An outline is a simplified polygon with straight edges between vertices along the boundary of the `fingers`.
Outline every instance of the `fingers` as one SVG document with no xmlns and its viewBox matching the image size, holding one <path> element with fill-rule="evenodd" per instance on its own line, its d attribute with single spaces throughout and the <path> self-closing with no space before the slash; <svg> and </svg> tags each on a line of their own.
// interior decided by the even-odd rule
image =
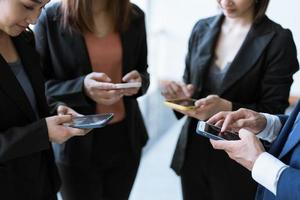
<svg viewBox="0 0 300 200">
<path fill-rule="evenodd" d="M 64 123 L 68 123 L 72 121 L 72 116 L 70 115 L 61 115 L 59 116 L 55 116 L 53 117 L 55 121 L 56 124 L 59 125 Z"/>
<path fill-rule="evenodd" d="M 215 124 L 220 121 L 222 121 L 222 125 L 223 124 L 225 117 L 231 112 L 226 112 L 222 111 L 224 112 L 220 112 L 216 114 L 206 121 L 211 124 Z"/>
<path fill-rule="evenodd" d="M 89 73 L 90 78 L 99 82 L 110 82 L 112 81 L 105 73 L 93 72 L 90 74 Z"/>
<path fill-rule="evenodd" d="M 134 70 L 130 72 L 125 75 L 122 79 L 123 82 L 132 82 L 134 80 L 140 80 L 141 78 L 139 72 L 135 70 Z"/>
<path fill-rule="evenodd" d="M 214 149 L 220 150 L 224 150 L 230 152 L 232 148 L 232 141 L 230 141 L 216 140 L 210 139 L 210 143 L 211 143 Z"/>
</svg>

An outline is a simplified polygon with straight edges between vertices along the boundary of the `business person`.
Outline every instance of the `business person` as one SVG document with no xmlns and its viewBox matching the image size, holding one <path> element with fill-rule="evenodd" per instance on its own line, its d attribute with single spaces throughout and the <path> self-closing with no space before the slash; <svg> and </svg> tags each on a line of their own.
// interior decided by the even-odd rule
<svg viewBox="0 0 300 200">
<path fill-rule="evenodd" d="M 294 110 L 289 117 L 284 115 L 278 116 L 258 113 L 244 108 L 234 112 L 221 112 L 212 117 L 208 122 L 222 126 L 223 131 L 229 129 L 239 130 L 240 141 L 210 141 L 215 149 L 221 149 L 226 151 L 230 157 L 252 172 L 252 177 L 260 184 L 257 191 L 256 200 L 300 200 L 300 110 L 300 103 L 299 101 Z M 259 139 L 259 138 L 268 142 L 272 142 L 268 154 Z"/>
<path fill-rule="evenodd" d="M 256 185 L 248 171 L 229 159 L 224 152 L 213 150 L 208 139 L 195 134 L 197 119 L 205 120 L 220 111 L 227 111 L 236 110 L 243 107 L 262 112 L 277 113 L 283 113 L 288 104 L 289 91 L 292 81 L 292 75 L 298 70 L 298 63 L 295 45 L 290 31 L 270 20 L 265 14 L 269 1 L 265 0 L 218 0 L 222 14 L 198 21 L 194 27 L 190 38 L 183 83 L 172 82 L 166 86 L 163 95 L 169 99 L 191 97 L 198 100 L 195 104 L 197 108 L 189 112 L 178 111 L 188 116 L 187 120 L 182 129 L 171 166 L 181 178 L 184 199 L 188 200 L 199 199 L 227 200 L 254 199 Z M 239 183 L 238 190 L 235 183 Z"/>
<path fill-rule="evenodd" d="M 0 125 L 0 199 L 11 200 L 29 199 L 32 200 L 55 200 L 60 183 L 56 167 L 50 142 L 55 142 L 62 143 L 72 136 L 86 134 L 83 130 L 68 128 L 61 124 L 70 122 L 71 117 L 67 115 L 48 117 L 48 106 L 46 102 L 43 76 L 40 67 L 39 57 L 34 46 L 34 38 L 31 30 L 28 28 L 29 24 L 34 24 L 42 9 L 49 0 L 0 0 L 0 7 L 2 10 L 0 14 Z M 66 113 L 76 113 L 64 106 L 59 108 L 66 110 Z"/>
<path fill-rule="evenodd" d="M 62 101 L 79 112 L 86 114 L 113 112 L 115 114 L 111 123 L 105 128 L 95 130 L 81 140 L 74 138 L 58 147 L 57 161 L 63 182 L 61 193 L 65 200 L 71 200 L 82 199 L 86 200 L 99 199 L 128 199 L 138 168 L 142 149 L 148 138 L 136 98 L 144 94 L 149 86 L 149 76 L 147 72 L 147 49 L 144 14 L 138 7 L 127 0 L 122 1 L 114 0 L 63 0 L 46 8 L 35 28 L 37 48 L 42 57 L 44 73 L 46 77 L 47 96 L 58 101 Z M 122 82 L 141 82 L 142 88 L 114 90 L 114 84 Z"/>
</svg>

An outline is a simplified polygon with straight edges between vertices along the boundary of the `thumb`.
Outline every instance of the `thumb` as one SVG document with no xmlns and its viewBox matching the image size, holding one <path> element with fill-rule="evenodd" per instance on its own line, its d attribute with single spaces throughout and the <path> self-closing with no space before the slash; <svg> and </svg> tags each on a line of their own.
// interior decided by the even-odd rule
<svg viewBox="0 0 300 200">
<path fill-rule="evenodd" d="M 108 76 L 104 73 L 98 73 L 96 72 L 92 74 L 91 78 L 97 81 L 102 82 L 111 82 L 111 79 L 108 77 L 110 76 Z"/>
<path fill-rule="evenodd" d="M 59 106 L 58 106 L 57 110 L 57 114 L 60 115 L 66 115 L 68 112 L 68 108 L 65 106 L 61 105 Z"/>
<path fill-rule="evenodd" d="M 250 137 L 255 134 L 245 129 L 240 129 L 239 134 L 239 136 L 242 140 Z"/>
<path fill-rule="evenodd" d="M 64 124 L 62 123 L 67 123 L 72 121 L 72 116 L 70 115 L 62 115 L 58 116 L 55 116 L 55 121 L 57 125 Z"/>
</svg>

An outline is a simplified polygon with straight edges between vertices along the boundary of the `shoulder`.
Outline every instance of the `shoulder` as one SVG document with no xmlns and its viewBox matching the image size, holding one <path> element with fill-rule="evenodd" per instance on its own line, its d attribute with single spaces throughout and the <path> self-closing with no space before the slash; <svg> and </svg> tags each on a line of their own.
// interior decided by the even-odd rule
<svg viewBox="0 0 300 200">
<path fill-rule="evenodd" d="M 54 3 L 50 3 L 50 5 L 47 5 L 41 14 L 40 18 L 45 20 L 46 18 L 49 21 L 54 21 L 60 18 L 61 16 L 61 2 L 56 2 Z"/>
<path fill-rule="evenodd" d="M 266 16 L 264 16 L 264 18 L 259 23 L 254 26 L 257 26 L 259 31 L 260 28 L 260 32 L 274 32 L 275 34 L 275 38 L 281 40 L 287 40 L 285 39 L 293 40 L 292 32 L 289 29 L 285 28 L 284 28 L 279 24 L 270 19 Z"/>
<path fill-rule="evenodd" d="M 137 25 L 142 24 L 146 23 L 145 22 L 145 13 L 135 4 L 131 3 L 130 6 L 130 11 L 129 15 L 131 24 Z"/>
<path fill-rule="evenodd" d="M 210 28 L 214 28 L 216 26 L 220 26 L 222 21 L 223 17 L 222 15 L 215 15 L 210 17 L 201 19 L 197 21 L 193 27 L 191 36 L 192 35 L 197 35 L 203 32 L 206 32 Z"/>
</svg>

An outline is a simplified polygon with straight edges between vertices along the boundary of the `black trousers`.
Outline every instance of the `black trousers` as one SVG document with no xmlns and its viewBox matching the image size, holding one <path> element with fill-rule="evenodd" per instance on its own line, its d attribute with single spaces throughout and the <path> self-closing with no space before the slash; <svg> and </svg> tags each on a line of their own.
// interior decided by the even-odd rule
<svg viewBox="0 0 300 200">
<path fill-rule="evenodd" d="M 91 167 L 84 168 L 58 163 L 58 167 L 62 178 L 62 184 L 61 193 L 64 200 L 124 200 L 128 199 L 137 173 L 140 159 L 134 157 L 130 145 L 126 124 L 123 122 L 115 124 L 99 129 L 99 132 L 94 132 L 93 157 L 93 162 Z"/>
<path fill-rule="evenodd" d="M 211 145 L 208 139 L 195 133 L 195 131 L 190 131 L 189 135 L 185 161 L 182 170 L 181 177 L 181 181 L 183 193 L 183 199 L 186 200 L 254 200 L 257 185 L 251 177 L 251 173 L 245 168 L 244 168 L 234 161 L 230 159 L 224 151 L 214 150 Z M 192 124 L 191 127 L 195 128 L 196 124 Z"/>
</svg>

